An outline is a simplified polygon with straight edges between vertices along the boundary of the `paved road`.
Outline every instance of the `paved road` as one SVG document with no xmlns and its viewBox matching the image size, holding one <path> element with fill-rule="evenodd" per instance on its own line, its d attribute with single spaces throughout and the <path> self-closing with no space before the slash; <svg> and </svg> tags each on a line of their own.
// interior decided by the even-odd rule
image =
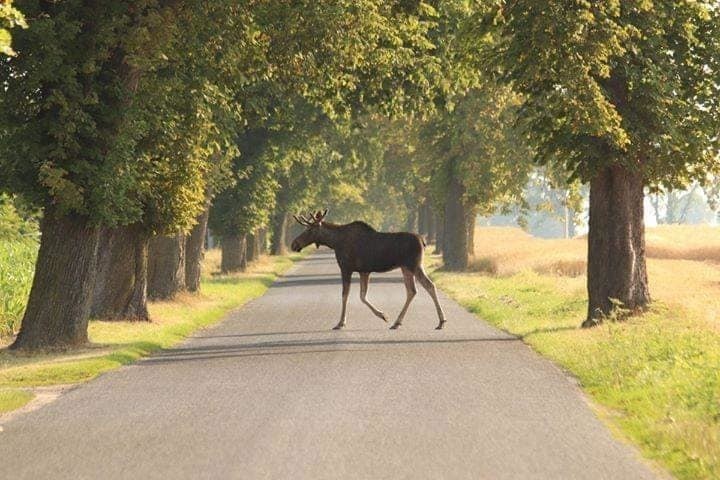
<svg viewBox="0 0 720 480">
<path fill-rule="evenodd" d="M 216 327 L 201 332 L 180 347 L 103 376 L 64 395 L 50 405 L 8 421 L 0 435 L 0 479 L 97 478 L 382 479 L 428 479 L 457 478 L 636 479 L 655 478 L 630 448 L 614 440 L 592 413 L 574 383 L 557 368 L 535 355 L 521 342 L 484 324 L 445 297 L 441 298 L 448 315 L 447 329 L 437 333 L 434 309 L 427 293 L 419 292 L 400 331 L 391 331 L 358 300 L 358 282 L 353 283 L 347 331 L 330 331 L 338 319 L 340 300 L 339 275 L 331 253 L 321 252 L 302 262 L 267 292 Z M 405 296 L 399 274 L 395 272 L 371 280 L 369 299 L 392 316 L 400 310 Z"/>
</svg>

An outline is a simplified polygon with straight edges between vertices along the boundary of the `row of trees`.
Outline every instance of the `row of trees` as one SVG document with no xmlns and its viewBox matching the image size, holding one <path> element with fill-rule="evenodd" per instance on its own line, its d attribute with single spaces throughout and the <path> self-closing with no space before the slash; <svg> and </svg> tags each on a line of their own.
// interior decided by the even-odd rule
<svg viewBox="0 0 720 480">
<path fill-rule="evenodd" d="M 587 326 L 611 310 L 615 298 L 634 311 L 650 302 L 645 263 L 642 201 L 644 188 L 674 187 L 705 178 L 718 168 L 720 57 L 720 11 L 713 1 L 591 2 L 348 0 L 283 2 L 122 0 L 101 7 L 86 1 L 44 2 L 29 0 L 17 3 L 29 22 L 29 29 L 13 29 L 13 57 L 0 61 L 0 172 L 0 189 L 43 209 L 42 239 L 32 292 L 15 348 L 33 349 L 86 343 L 88 317 L 147 319 L 147 296 L 169 297 L 182 288 L 197 289 L 204 233 L 208 223 L 222 243 L 224 271 L 238 270 L 270 238 L 272 253 L 283 253 L 291 212 L 322 205 L 332 207 L 338 221 L 361 216 L 382 228 L 419 229 L 435 240 L 448 268 L 467 267 L 475 216 L 518 201 L 536 163 L 544 165 L 544 175 L 566 190 L 568 203 L 580 182 L 590 184 L 590 216 Z"/>
<path fill-rule="evenodd" d="M 87 321 L 91 313 L 118 318 L 146 318 L 145 292 L 167 297 L 183 286 L 188 257 L 198 258 L 185 235 L 195 226 L 203 227 L 205 212 L 214 194 L 222 207 L 211 220 L 228 243 L 233 235 L 252 231 L 266 221 L 279 188 L 278 172 L 294 181 L 290 166 L 273 163 L 296 128 L 312 139 L 312 123 L 343 124 L 365 110 L 384 115 L 420 110 L 433 98 L 442 73 L 434 59 L 429 34 L 434 25 L 432 8 L 422 3 L 340 0 L 328 2 L 159 1 L 116 1 L 111 5 L 73 0 L 62 2 L 19 2 L 30 28 L 13 32 L 13 47 L 18 56 L 0 62 L 0 78 L 4 88 L 0 104 L 0 145 L 1 189 L 22 196 L 43 209 L 42 236 L 34 282 L 19 335 L 12 347 L 26 349 L 78 345 L 87 342 Z"/>
</svg>

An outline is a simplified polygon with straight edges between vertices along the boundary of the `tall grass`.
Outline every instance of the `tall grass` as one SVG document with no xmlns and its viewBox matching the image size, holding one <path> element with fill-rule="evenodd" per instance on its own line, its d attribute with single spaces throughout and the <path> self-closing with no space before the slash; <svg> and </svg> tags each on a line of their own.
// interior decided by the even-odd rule
<svg viewBox="0 0 720 480">
<path fill-rule="evenodd" d="M 0 240 L 0 337 L 9 336 L 18 331 L 21 319 L 24 312 L 32 281 L 38 248 L 38 242 L 29 238 L 24 240 Z"/>
</svg>

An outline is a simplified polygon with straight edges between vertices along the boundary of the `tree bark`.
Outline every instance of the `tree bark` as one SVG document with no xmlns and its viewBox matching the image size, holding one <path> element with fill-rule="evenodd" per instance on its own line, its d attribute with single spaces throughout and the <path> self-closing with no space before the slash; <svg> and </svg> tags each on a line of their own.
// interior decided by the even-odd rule
<svg viewBox="0 0 720 480">
<path fill-rule="evenodd" d="M 25 350 L 53 349 L 79 346 L 87 343 L 87 328 L 95 280 L 100 228 L 88 223 L 87 219 L 74 215 L 60 215 L 49 206 L 41 223 L 42 236 L 31 291 L 19 334 L 11 348 Z"/>
<path fill-rule="evenodd" d="M 474 256 L 475 248 L 475 232 L 476 214 L 474 209 L 467 209 L 466 220 L 467 244 L 466 249 L 467 247 L 468 256 L 470 257 Z"/>
<path fill-rule="evenodd" d="M 91 307 L 90 317 L 107 320 L 122 320 L 145 321 L 149 320 L 147 305 L 147 260 L 149 237 L 141 225 L 131 225 L 112 229 L 102 229 L 100 237 L 95 285 Z"/>
<path fill-rule="evenodd" d="M 185 288 L 185 234 L 179 233 L 171 236 L 157 236 L 150 239 L 148 259 L 148 297 L 152 299 L 170 299 Z"/>
<path fill-rule="evenodd" d="M 407 215 L 405 227 L 405 231 L 410 232 L 415 232 L 417 228 L 417 222 L 418 210 L 417 206 L 412 206 L 412 205 L 407 208 Z"/>
<path fill-rule="evenodd" d="M 271 255 L 285 255 L 287 252 L 287 248 L 286 244 L 287 240 L 287 214 L 284 212 L 275 212 L 272 219 L 272 224 Z"/>
<path fill-rule="evenodd" d="M 569 207 L 568 212 L 569 217 L 568 224 L 568 234 L 569 238 L 574 238 L 576 235 L 575 212 L 575 210 Z"/>
<path fill-rule="evenodd" d="M 427 230 L 427 240 L 428 244 L 432 244 L 436 242 L 437 230 L 437 217 L 432 209 L 428 207 Z"/>
<path fill-rule="evenodd" d="M 258 237 L 258 241 L 259 253 L 261 256 L 267 254 L 267 229 L 268 228 L 264 227 L 263 228 L 259 230 Z"/>
<path fill-rule="evenodd" d="M 428 204 L 425 200 L 418 208 L 418 232 L 420 235 L 427 236 L 428 230 Z"/>
<path fill-rule="evenodd" d="M 437 254 L 442 254 L 445 242 L 445 223 L 444 211 L 442 216 L 436 216 L 436 241 L 434 253 Z"/>
<path fill-rule="evenodd" d="M 633 312 L 643 309 L 650 302 L 645 253 L 645 239 L 643 217 L 643 177 L 641 173 L 630 170 L 618 165 L 603 169 L 590 183 L 590 213 L 588 243 L 588 259 L 587 286 L 589 299 L 587 320 L 583 323 L 583 327 L 593 326 L 606 315 L 610 314 L 614 308 L 611 299 L 620 301 L 623 308 Z"/>
<path fill-rule="evenodd" d="M 198 216 L 196 224 L 187 236 L 186 241 L 185 280 L 186 289 L 190 292 L 196 292 L 200 290 L 200 283 L 202 271 L 202 262 L 204 257 L 206 236 L 209 214 L 210 203 L 208 202 L 204 211 Z"/>
<path fill-rule="evenodd" d="M 249 233 L 246 238 L 246 257 L 247 263 L 253 262 L 258 259 L 259 255 L 259 246 L 258 237 L 256 233 Z"/>
<path fill-rule="evenodd" d="M 444 236 L 443 259 L 445 267 L 450 270 L 463 270 L 467 268 L 468 262 L 468 249 L 467 214 L 463 199 L 464 193 L 464 187 L 456 175 L 452 175 L 448 187 L 445 209 L 445 221 Z"/>
<path fill-rule="evenodd" d="M 222 273 L 231 273 L 245 270 L 247 266 L 246 248 L 247 248 L 246 236 L 242 235 L 226 235 L 221 237 L 221 269 Z"/>
</svg>

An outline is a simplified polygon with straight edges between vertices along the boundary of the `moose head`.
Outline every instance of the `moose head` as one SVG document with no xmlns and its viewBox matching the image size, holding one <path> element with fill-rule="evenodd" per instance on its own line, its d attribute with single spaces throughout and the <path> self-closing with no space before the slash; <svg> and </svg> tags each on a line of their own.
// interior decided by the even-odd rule
<svg viewBox="0 0 720 480">
<path fill-rule="evenodd" d="M 308 217 L 301 215 L 299 217 L 294 215 L 294 219 L 300 224 L 306 227 L 306 230 L 294 239 L 291 245 L 291 249 L 296 252 L 300 252 L 303 248 L 312 243 L 315 243 L 318 248 L 320 244 L 322 232 L 323 222 L 328 212 L 327 209 L 323 211 L 318 211 L 314 214 L 310 213 Z"/>
</svg>

